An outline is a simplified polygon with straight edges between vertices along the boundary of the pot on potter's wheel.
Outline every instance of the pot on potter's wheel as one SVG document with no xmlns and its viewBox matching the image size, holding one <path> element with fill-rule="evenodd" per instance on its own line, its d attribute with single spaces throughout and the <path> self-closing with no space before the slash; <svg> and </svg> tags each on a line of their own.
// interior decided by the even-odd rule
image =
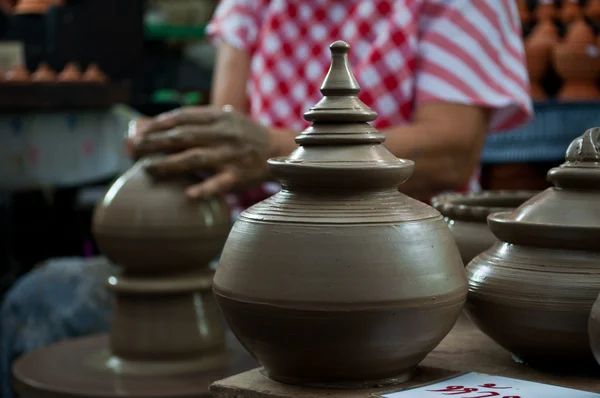
<svg viewBox="0 0 600 398">
<path fill-rule="evenodd" d="M 539 192 L 535 191 L 523 191 L 499 190 L 497 191 L 490 191 L 467 193 L 450 193 L 437 196 L 432 199 L 432 204 L 445 218 L 457 244 L 464 264 L 468 264 L 475 256 L 492 246 L 496 239 L 487 226 L 487 216 L 496 212 L 513 210 Z"/>
<path fill-rule="evenodd" d="M 85 398 L 209 397 L 208 385 L 216 380 L 255 367 L 256 363 L 231 338 L 227 340 L 220 314 L 211 289 L 213 276 L 208 264 L 218 253 L 226 239 L 230 226 L 230 212 L 221 197 L 196 202 L 188 200 L 184 192 L 191 182 L 184 179 L 155 180 L 145 172 L 143 159 L 114 183 L 96 209 L 93 222 L 94 235 L 100 248 L 111 261 L 123 267 L 123 273 L 109 277 L 107 284 L 116 297 L 110 336 L 86 337 L 56 344 L 25 355 L 14 366 L 15 388 L 22 398 L 56 397 Z"/>
<path fill-rule="evenodd" d="M 566 162 L 548 172 L 548 179 L 554 185 L 527 201 L 513 212 L 503 212 L 489 215 L 488 226 L 499 240 L 494 246 L 473 259 L 466 269 L 469 277 L 469 293 L 466 309 L 469 316 L 485 333 L 525 363 L 537 366 L 563 366 L 568 363 L 570 368 L 589 365 L 593 360 L 588 340 L 588 318 L 593 304 L 600 291 L 600 135 L 600 127 L 587 131 L 571 143 L 566 153 Z"/>
<path fill-rule="evenodd" d="M 269 159 L 269 171 L 283 186 L 278 194 L 248 209 L 239 216 L 227 240 L 215 278 L 213 289 L 231 330 L 261 364 L 270 378 L 286 383 L 340 387 L 363 387 L 404 381 L 410 378 L 413 369 L 450 331 L 459 315 L 466 297 L 467 283 L 460 255 L 447 225 L 438 211 L 398 192 L 397 186 L 410 177 L 414 165 L 412 161 L 397 159 L 382 144 L 385 138 L 368 123 L 376 118 L 376 114 L 358 99 L 359 87 L 348 65 L 349 44 L 339 41 L 331 44 L 332 64 L 321 88 L 324 98 L 305 114 L 305 119 L 315 123 L 295 139 L 300 146 L 287 158 Z"/>
</svg>

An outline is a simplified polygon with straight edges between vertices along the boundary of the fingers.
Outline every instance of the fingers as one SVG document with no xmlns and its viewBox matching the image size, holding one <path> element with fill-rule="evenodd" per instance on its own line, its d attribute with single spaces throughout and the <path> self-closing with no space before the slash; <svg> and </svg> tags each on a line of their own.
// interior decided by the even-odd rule
<svg viewBox="0 0 600 398">
<path fill-rule="evenodd" d="M 175 128 L 177 126 L 189 124 L 208 124 L 216 122 L 220 117 L 222 113 L 220 109 L 212 107 L 183 107 L 162 114 L 139 126 L 135 135 L 139 137 L 143 137 L 150 134 Z"/>
<path fill-rule="evenodd" d="M 220 146 L 222 147 L 204 148 L 192 148 L 173 155 L 154 159 L 150 159 L 146 166 L 146 170 L 151 174 L 157 176 L 165 176 L 183 174 L 209 168 L 216 168 L 225 163 L 230 162 L 240 156 L 240 151 L 234 147 L 230 146 Z"/>
<path fill-rule="evenodd" d="M 217 123 L 202 125 L 183 125 L 164 132 L 151 134 L 146 136 L 140 137 L 132 142 L 132 148 L 137 156 L 141 156 L 152 153 L 163 152 L 173 152 L 199 146 L 205 146 L 212 144 L 216 141 L 222 141 L 228 138 L 224 123 L 218 122 Z"/>
<path fill-rule="evenodd" d="M 192 199 L 204 199 L 231 191 L 235 186 L 238 181 L 238 174 L 232 169 L 226 169 L 198 184 L 192 185 L 186 189 L 186 195 Z"/>
</svg>

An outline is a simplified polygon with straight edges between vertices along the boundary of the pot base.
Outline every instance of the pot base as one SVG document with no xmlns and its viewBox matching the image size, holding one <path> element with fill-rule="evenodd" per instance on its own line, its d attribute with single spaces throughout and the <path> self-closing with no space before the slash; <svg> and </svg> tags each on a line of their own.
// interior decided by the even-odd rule
<svg viewBox="0 0 600 398">
<path fill-rule="evenodd" d="M 342 389 L 346 390 L 351 389 L 359 389 L 374 388 L 394 386 L 395 385 L 404 383 L 412 379 L 415 374 L 415 369 L 412 369 L 393 377 L 378 380 L 355 382 L 327 383 L 308 383 L 296 380 L 295 379 L 281 378 L 275 375 L 272 375 L 263 369 L 261 369 L 261 373 L 273 380 L 285 384 L 295 385 L 301 387 L 335 389 Z"/>
<path fill-rule="evenodd" d="M 142 361 L 130 362 L 117 367 L 109 352 L 108 335 L 101 335 L 70 340 L 52 345 L 27 354 L 17 360 L 13 365 L 14 387 L 21 398 L 108 398 L 112 397 L 131 398 L 147 398 L 208 397 L 208 386 L 215 380 L 255 367 L 257 363 L 240 347 L 238 342 L 230 334 L 227 348 L 218 353 L 213 352 L 199 358 L 181 361 L 179 365 L 174 361 L 155 363 L 148 361 L 142 367 Z"/>
</svg>

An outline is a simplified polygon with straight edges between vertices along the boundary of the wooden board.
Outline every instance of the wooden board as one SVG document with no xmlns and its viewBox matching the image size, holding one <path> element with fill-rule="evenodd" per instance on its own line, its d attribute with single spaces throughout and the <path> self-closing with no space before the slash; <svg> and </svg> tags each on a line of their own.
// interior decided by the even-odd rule
<svg viewBox="0 0 600 398">
<path fill-rule="evenodd" d="M 515 362 L 511 359 L 511 355 L 478 330 L 464 315 L 459 320 L 453 330 L 446 338 L 421 364 L 414 379 L 401 386 L 405 388 L 411 388 L 463 373 L 472 371 L 521 379 L 600 393 L 600 368 L 591 370 L 588 375 L 563 373 L 559 374 L 545 373 Z M 351 391 L 345 390 L 332 390 L 296 387 L 275 382 L 267 378 L 259 368 L 250 371 L 215 382 L 210 388 L 212 396 L 216 398 L 314 398 L 319 397 L 342 398 L 362 398 L 373 397 L 382 392 L 391 391 L 392 387 Z"/>
</svg>

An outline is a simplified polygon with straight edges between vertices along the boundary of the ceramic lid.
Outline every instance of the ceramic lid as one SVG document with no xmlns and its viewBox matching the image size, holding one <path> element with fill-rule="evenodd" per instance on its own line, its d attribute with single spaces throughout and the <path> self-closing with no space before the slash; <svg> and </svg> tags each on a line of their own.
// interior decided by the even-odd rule
<svg viewBox="0 0 600 398">
<path fill-rule="evenodd" d="M 554 185 L 532 198 L 512 212 L 503 212 L 490 215 L 487 220 L 491 230 L 500 240 L 511 243 L 553 248 L 600 251 L 598 243 L 600 239 L 600 128 L 591 128 L 572 142 L 566 152 L 566 160 L 561 166 L 551 169 L 547 174 L 547 179 Z"/>
<path fill-rule="evenodd" d="M 386 138 L 368 123 L 376 119 L 377 114 L 362 102 L 358 97 L 360 88 L 349 66 L 348 57 L 350 45 L 342 41 L 337 41 L 330 45 L 332 59 L 331 66 L 321 87 L 321 91 L 324 97 L 304 115 L 305 119 L 314 123 L 296 138 L 299 148 L 288 157 L 269 160 L 269 169 L 272 175 L 279 180 L 284 188 L 305 186 L 313 189 L 320 186 L 327 188 L 345 188 L 358 189 L 395 187 L 410 177 L 415 164 L 409 160 L 398 159 L 382 145 Z"/>
</svg>

